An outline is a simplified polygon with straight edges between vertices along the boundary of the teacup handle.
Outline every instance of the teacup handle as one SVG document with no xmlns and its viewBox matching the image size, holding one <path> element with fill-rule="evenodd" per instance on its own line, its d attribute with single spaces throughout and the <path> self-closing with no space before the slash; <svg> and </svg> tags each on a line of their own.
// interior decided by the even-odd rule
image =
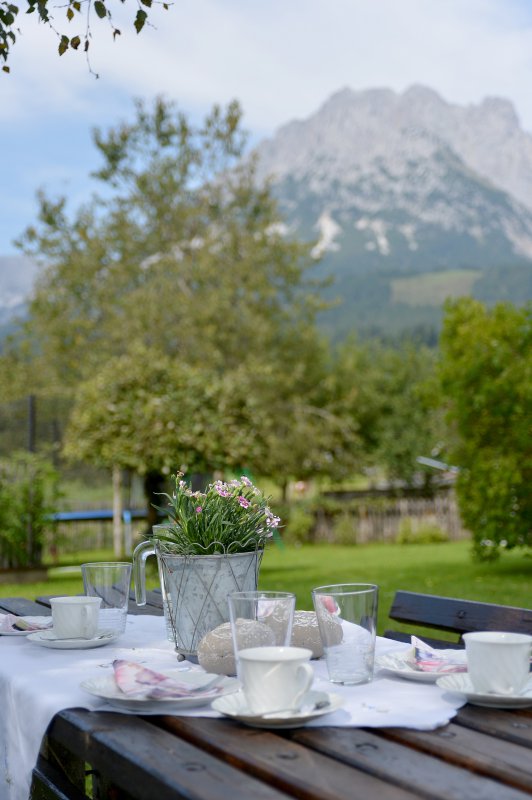
<svg viewBox="0 0 532 800">
<path fill-rule="evenodd" d="M 310 664 L 301 664 L 297 669 L 296 677 L 299 688 L 300 687 L 296 696 L 294 704 L 296 706 L 311 686 L 314 678 L 314 670 Z"/>
</svg>

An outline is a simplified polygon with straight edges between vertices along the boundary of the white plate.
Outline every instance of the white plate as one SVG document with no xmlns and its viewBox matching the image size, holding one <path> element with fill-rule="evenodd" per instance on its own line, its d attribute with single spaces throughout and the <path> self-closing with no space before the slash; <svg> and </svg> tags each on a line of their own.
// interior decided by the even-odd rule
<svg viewBox="0 0 532 800">
<path fill-rule="evenodd" d="M 54 649 L 89 649 L 104 646 L 116 640 L 119 635 L 116 631 L 107 631 L 103 630 L 98 632 L 97 636 L 91 639 L 58 639 L 53 630 L 34 632 L 28 635 L 28 640 L 41 646 Z"/>
<path fill-rule="evenodd" d="M 311 690 L 305 695 L 300 712 L 280 712 L 276 715 L 257 715 L 252 713 L 247 706 L 244 695 L 242 691 L 216 700 L 212 703 L 212 708 L 222 714 L 235 719 L 249 726 L 260 728 L 272 728 L 287 729 L 301 726 L 314 719 L 337 710 L 343 705 L 343 699 L 337 694 L 313 691 Z M 316 703 L 328 702 L 324 708 L 314 708 Z"/>
<path fill-rule="evenodd" d="M 423 671 L 414 668 L 409 661 L 411 654 L 411 649 L 396 653 L 390 653 L 376 657 L 375 662 L 376 669 L 382 669 L 404 679 L 420 682 L 429 683 L 434 683 L 444 675 L 449 675 L 449 673 Z M 465 650 L 452 650 L 453 658 L 462 661 L 466 664 L 466 655 Z M 438 653 L 443 653 L 446 651 L 435 651 Z M 450 673 L 462 675 L 466 673 Z"/>
<path fill-rule="evenodd" d="M 453 674 L 438 678 L 437 685 L 441 688 L 453 692 L 465 695 L 469 703 L 476 705 L 501 709 L 521 708 L 523 707 L 532 706 L 532 676 L 528 681 L 523 691 L 518 695 L 504 695 L 480 693 L 475 691 L 467 674 Z"/>
<path fill-rule="evenodd" d="M 7 630 L 0 630 L 0 636 L 26 636 L 37 631 L 23 630 L 17 630 L 12 628 Z M 35 624 L 42 623 L 46 618 L 46 616 L 21 616 L 19 619 L 29 623 L 30 624 Z M 51 623 L 51 617 L 50 619 L 50 625 Z"/>
<path fill-rule="evenodd" d="M 180 683 L 189 685 L 191 689 L 196 689 L 219 678 L 216 684 L 202 694 L 191 697 L 168 699 L 137 698 L 126 696 L 117 686 L 113 675 L 83 681 L 80 685 L 83 689 L 93 695 L 106 700 L 111 706 L 141 714 L 154 712 L 164 714 L 190 707 L 196 707 L 209 704 L 213 700 L 231 692 L 236 692 L 242 685 L 234 678 L 198 672 L 187 672 L 177 669 L 165 670 L 164 674 L 178 679 Z"/>
</svg>

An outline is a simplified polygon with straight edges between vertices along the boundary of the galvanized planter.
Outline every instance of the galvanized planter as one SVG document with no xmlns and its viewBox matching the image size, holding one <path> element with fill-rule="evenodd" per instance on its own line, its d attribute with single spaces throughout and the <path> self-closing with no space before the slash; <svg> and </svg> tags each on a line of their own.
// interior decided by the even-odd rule
<svg viewBox="0 0 532 800">
<path fill-rule="evenodd" d="M 229 619 L 227 596 L 231 591 L 251 591 L 257 589 L 259 569 L 263 551 L 254 552 L 212 555 L 180 556 L 157 552 L 167 626 L 170 631 L 178 653 L 189 660 L 196 660 L 198 644 L 206 634 Z"/>
<path fill-rule="evenodd" d="M 174 643 L 178 654 L 190 660 L 197 661 L 197 647 L 204 635 L 229 619 L 227 596 L 231 591 L 252 591 L 257 589 L 259 572 L 263 550 L 239 553 L 207 555 L 177 555 L 164 552 L 158 542 L 143 542 L 134 550 L 133 562 L 137 605 L 146 604 L 145 581 L 145 561 L 151 555 L 156 555 L 162 593 L 164 614 L 168 639 Z"/>
</svg>

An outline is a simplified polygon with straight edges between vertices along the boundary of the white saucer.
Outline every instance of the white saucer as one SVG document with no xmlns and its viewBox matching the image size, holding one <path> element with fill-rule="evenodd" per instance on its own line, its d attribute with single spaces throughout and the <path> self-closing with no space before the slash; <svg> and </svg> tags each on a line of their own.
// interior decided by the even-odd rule
<svg viewBox="0 0 532 800">
<path fill-rule="evenodd" d="M 465 695 L 469 703 L 476 705 L 501 709 L 521 708 L 529 706 L 532 706 L 532 676 L 528 681 L 523 691 L 517 695 L 502 695 L 486 693 L 480 693 L 475 691 L 467 674 L 453 674 L 438 678 L 437 685 L 441 688 L 453 692 Z"/>
<path fill-rule="evenodd" d="M 242 691 L 218 699 L 213 702 L 211 707 L 224 715 L 235 719 L 249 726 L 260 728 L 270 728 L 287 729 L 301 726 L 314 719 L 337 710 L 343 705 L 343 699 L 337 694 L 314 691 L 310 690 L 304 697 L 300 712 L 279 712 L 275 715 L 257 715 L 250 711 L 246 704 L 244 695 Z M 314 708 L 319 703 L 328 703 L 323 708 Z"/>
<path fill-rule="evenodd" d="M 187 672 L 177 669 L 167 669 L 163 674 L 179 679 L 179 683 L 188 685 L 192 691 L 218 678 L 217 683 L 203 693 L 188 697 L 165 699 L 157 699 L 126 696 L 117 686 L 113 675 L 83 681 L 80 685 L 83 689 L 93 695 L 106 700 L 110 705 L 123 710 L 135 712 L 139 714 L 167 714 L 190 707 L 196 707 L 209 704 L 213 700 L 231 692 L 236 692 L 242 685 L 234 678 L 199 672 Z"/>
<path fill-rule="evenodd" d="M 58 639 L 53 630 L 34 632 L 28 635 L 28 640 L 34 643 L 44 647 L 56 649 L 89 649 L 103 646 L 116 640 L 120 634 L 115 631 L 111 631 L 103 630 L 99 631 L 95 637 L 91 639 Z"/>
<path fill-rule="evenodd" d="M 27 636 L 32 633 L 41 632 L 42 631 L 30 630 L 18 630 L 14 628 L 11 628 L 7 630 L 0 630 L 0 636 Z M 48 618 L 45 616 L 22 616 L 18 618 L 30 624 L 36 624 L 41 623 Z M 48 628 L 42 630 L 50 630 Z M 51 619 L 49 620 L 51 625 Z"/>
<path fill-rule="evenodd" d="M 466 673 L 451 673 L 438 671 L 430 672 L 417 669 L 408 661 L 411 656 L 411 647 L 410 649 L 396 653 L 389 653 L 376 657 L 375 662 L 375 668 L 384 670 L 404 679 L 420 682 L 429 683 L 434 683 L 444 675 L 463 675 Z M 452 650 L 453 658 L 466 664 L 467 663 L 465 650 Z M 447 651 L 434 651 L 439 654 Z"/>
</svg>

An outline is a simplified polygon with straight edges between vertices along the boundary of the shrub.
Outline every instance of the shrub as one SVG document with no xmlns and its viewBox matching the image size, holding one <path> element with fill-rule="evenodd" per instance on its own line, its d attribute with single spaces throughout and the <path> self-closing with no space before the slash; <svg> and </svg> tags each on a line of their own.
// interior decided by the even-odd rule
<svg viewBox="0 0 532 800">
<path fill-rule="evenodd" d="M 283 534 L 283 540 L 288 544 L 297 544 L 308 543 L 312 536 L 315 523 L 314 514 L 307 505 L 298 503 L 290 506 L 287 526 Z"/>
<path fill-rule="evenodd" d="M 408 517 L 401 521 L 398 534 L 395 541 L 399 544 L 426 544 L 444 542 L 450 541 L 447 533 L 440 528 L 436 523 L 424 520 L 418 520 Z"/>
<path fill-rule="evenodd" d="M 357 532 L 356 517 L 352 514 L 346 512 L 341 514 L 334 519 L 333 527 L 334 543 L 340 545 L 352 545 L 357 543 Z"/>
<path fill-rule="evenodd" d="M 42 554 L 45 537 L 54 534 L 57 525 L 50 517 L 56 510 L 59 497 L 59 488 L 58 475 L 52 464 L 45 458 L 37 454 L 20 451 L 14 453 L 10 458 L 0 461 L 0 567 L 21 568 L 39 566 L 42 560 Z"/>
</svg>

